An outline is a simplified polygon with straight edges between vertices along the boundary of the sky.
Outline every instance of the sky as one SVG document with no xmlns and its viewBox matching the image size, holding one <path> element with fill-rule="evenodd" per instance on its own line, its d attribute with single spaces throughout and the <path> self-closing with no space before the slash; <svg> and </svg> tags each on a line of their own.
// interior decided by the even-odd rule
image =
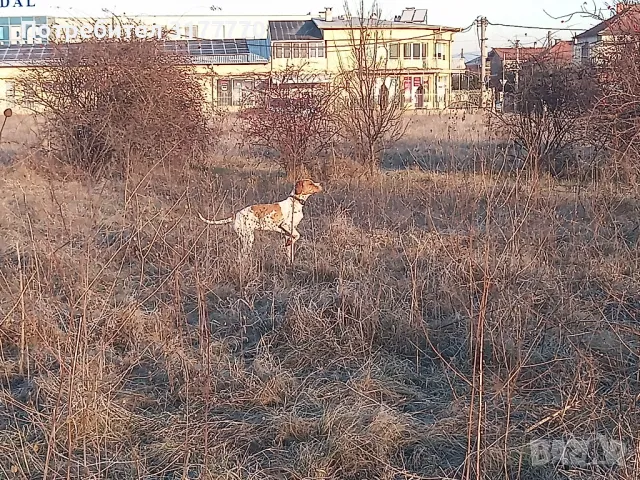
<svg viewBox="0 0 640 480">
<path fill-rule="evenodd" d="M 521 2 L 510 0 L 463 0 L 415 3 L 390 0 L 379 0 L 384 17 L 388 19 L 400 14 L 405 7 L 428 8 L 427 21 L 431 24 L 465 28 L 470 26 L 478 16 L 485 16 L 490 23 L 487 28 L 488 48 L 510 46 L 517 38 L 522 46 L 533 46 L 537 40 L 539 46 L 546 38 L 548 29 L 552 30 L 554 38 L 570 39 L 572 35 L 595 25 L 597 21 L 584 15 L 577 15 L 563 22 L 553 18 L 579 11 L 583 8 L 603 10 L 608 17 L 605 0 L 593 0 L 583 3 L 578 0 L 528 0 Z M 245 0 L 241 2 L 229 0 L 132 0 L 128 2 L 117 0 L 0 0 L 0 6 L 8 2 L 13 5 L 18 1 L 24 6 L 0 8 L 0 14 L 10 15 L 103 16 L 103 7 L 118 14 L 183 15 L 212 14 L 211 6 L 217 7 L 216 14 L 229 15 L 274 15 L 291 14 L 304 15 L 310 12 L 315 15 L 328 6 L 333 7 L 334 16 L 344 12 L 343 0 L 336 2 L 313 0 L 280 0 L 272 2 L 261 0 Z M 455 59 L 463 49 L 467 60 L 480 52 L 477 28 L 473 26 L 470 31 L 456 35 L 452 53 Z M 493 25 L 492 23 L 542 28 L 511 28 Z M 356 6 L 353 0 L 349 0 L 353 11 Z M 27 1 L 34 7 L 26 7 Z M 564 29 L 575 28 L 575 32 Z M 365 1 L 365 7 L 371 4 Z"/>
</svg>

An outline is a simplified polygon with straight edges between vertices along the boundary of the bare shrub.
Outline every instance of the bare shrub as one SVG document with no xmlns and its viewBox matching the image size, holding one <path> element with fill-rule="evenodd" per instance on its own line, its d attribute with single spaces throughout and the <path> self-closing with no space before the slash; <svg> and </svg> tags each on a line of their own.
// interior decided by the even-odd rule
<svg viewBox="0 0 640 480">
<path fill-rule="evenodd" d="M 577 148 L 588 144 L 591 138 L 589 134 L 589 114 L 597 98 L 597 87 L 591 68 L 576 65 L 562 64 L 548 58 L 538 58 L 530 61 L 520 72 L 518 88 L 514 95 L 515 112 L 502 111 L 495 114 L 499 125 L 512 137 L 524 161 L 525 166 L 536 172 L 544 172 L 556 175 L 566 175 L 576 168 Z"/>
<path fill-rule="evenodd" d="M 122 39 L 100 40 L 92 38 L 76 44 L 53 44 L 53 58 L 45 65 L 25 70 L 17 81 L 23 101 L 31 103 L 45 118 L 45 131 L 52 152 L 55 157 L 98 176 L 110 169 L 125 171 L 130 158 L 155 162 L 169 155 L 174 159 L 185 160 L 204 157 L 212 137 L 208 107 L 201 84 L 194 74 L 186 56 L 168 52 L 163 45 L 163 39 Z"/>
<path fill-rule="evenodd" d="M 402 118 L 406 108 L 399 86 L 400 72 L 389 68 L 384 30 L 381 29 L 380 10 L 375 3 L 367 13 L 361 1 L 355 15 L 351 16 L 349 6 L 345 3 L 345 12 L 350 21 L 348 44 L 346 48 L 348 54 L 339 56 L 339 67 L 336 82 L 341 94 L 338 98 L 337 116 L 340 122 L 342 135 L 352 146 L 352 156 L 371 172 L 379 167 L 383 153 L 387 145 L 400 139 L 405 134 L 406 125 Z"/>
<path fill-rule="evenodd" d="M 311 168 L 311 164 L 330 146 L 337 133 L 337 127 L 333 117 L 335 90 L 330 88 L 328 84 L 310 81 L 305 72 L 304 66 L 290 66 L 282 71 L 273 72 L 259 82 L 258 88 L 248 93 L 240 114 L 245 141 L 253 146 L 266 148 L 277 153 L 276 161 L 286 171 L 288 179 L 292 180 L 298 178 Z"/>
</svg>

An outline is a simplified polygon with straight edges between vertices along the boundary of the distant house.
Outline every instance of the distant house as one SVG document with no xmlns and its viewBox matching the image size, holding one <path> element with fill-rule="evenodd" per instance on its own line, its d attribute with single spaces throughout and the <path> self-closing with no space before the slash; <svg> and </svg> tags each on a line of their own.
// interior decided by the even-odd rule
<svg viewBox="0 0 640 480">
<path fill-rule="evenodd" d="M 526 47 L 512 48 L 493 48 L 489 53 L 488 58 L 490 65 L 490 71 L 489 86 L 497 91 L 503 91 L 507 92 L 514 91 L 516 80 L 516 73 L 521 69 L 523 64 L 545 52 L 544 48 Z"/>
<path fill-rule="evenodd" d="M 640 5 L 626 5 L 619 2 L 616 6 L 616 13 L 610 18 L 603 21 L 575 37 L 573 52 L 573 61 L 583 63 L 589 63 L 593 61 L 597 52 L 599 47 L 611 42 L 617 37 L 628 35 L 635 35 L 640 34 Z"/>
<path fill-rule="evenodd" d="M 474 58 L 465 61 L 465 64 L 467 72 L 479 76 L 481 71 L 481 56 L 475 56 Z M 486 71 L 489 72 L 489 59 L 485 59 L 486 65 Z"/>
<path fill-rule="evenodd" d="M 489 86 L 499 91 L 511 92 L 515 89 L 517 81 L 517 73 L 523 68 L 531 63 L 546 62 L 551 62 L 559 64 L 568 64 L 572 62 L 573 54 L 573 42 L 556 40 L 554 44 L 550 47 L 527 47 L 493 48 L 487 57 L 490 64 L 490 71 Z"/>
</svg>

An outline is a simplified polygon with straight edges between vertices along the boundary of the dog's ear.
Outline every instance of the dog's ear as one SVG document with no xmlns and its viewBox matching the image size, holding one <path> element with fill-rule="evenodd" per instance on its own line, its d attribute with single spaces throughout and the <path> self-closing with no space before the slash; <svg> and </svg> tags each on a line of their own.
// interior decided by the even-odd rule
<svg viewBox="0 0 640 480">
<path fill-rule="evenodd" d="M 294 193 L 297 195 L 301 195 L 302 194 L 304 190 L 305 184 L 303 180 L 300 180 L 295 183 Z"/>
</svg>

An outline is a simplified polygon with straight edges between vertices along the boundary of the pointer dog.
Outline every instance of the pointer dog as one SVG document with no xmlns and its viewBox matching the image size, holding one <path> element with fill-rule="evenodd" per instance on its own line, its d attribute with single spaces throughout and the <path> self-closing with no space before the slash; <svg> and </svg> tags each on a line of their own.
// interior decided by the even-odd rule
<svg viewBox="0 0 640 480">
<path fill-rule="evenodd" d="M 253 247 L 256 230 L 280 232 L 288 237 L 285 247 L 291 247 L 291 256 L 294 243 L 300 239 L 300 234 L 296 229 L 303 217 L 302 209 L 306 201 L 310 196 L 323 190 L 321 185 L 309 179 L 304 179 L 296 182 L 289 196 L 280 202 L 271 204 L 258 204 L 247 206 L 228 218 L 217 220 L 210 220 L 198 214 L 201 220 L 211 225 L 233 224 L 233 228 L 241 242 L 241 252 L 243 256 L 248 255 Z"/>
</svg>

